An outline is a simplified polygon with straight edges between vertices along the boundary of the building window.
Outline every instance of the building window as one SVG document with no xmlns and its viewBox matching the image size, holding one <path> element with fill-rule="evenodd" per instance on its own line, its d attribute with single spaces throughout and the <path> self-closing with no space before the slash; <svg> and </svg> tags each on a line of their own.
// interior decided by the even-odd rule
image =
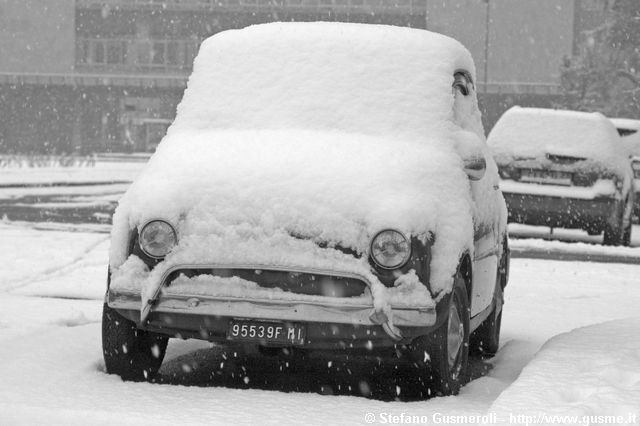
<svg viewBox="0 0 640 426">
<path fill-rule="evenodd" d="M 126 44 L 122 41 L 117 40 L 113 40 L 106 43 L 106 64 L 124 64 L 125 60 Z"/>
<path fill-rule="evenodd" d="M 77 45 L 77 61 L 82 64 L 110 65 L 125 64 L 126 44 L 123 40 L 94 39 L 80 39 Z"/>
<path fill-rule="evenodd" d="M 77 39 L 77 63 L 82 65 L 115 67 L 129 69 L 149 68 L 182 69 L 189 70 L 197 53 L 200 42 L 196 39 L 182 40 L 120 39 Z"/>
</svg>

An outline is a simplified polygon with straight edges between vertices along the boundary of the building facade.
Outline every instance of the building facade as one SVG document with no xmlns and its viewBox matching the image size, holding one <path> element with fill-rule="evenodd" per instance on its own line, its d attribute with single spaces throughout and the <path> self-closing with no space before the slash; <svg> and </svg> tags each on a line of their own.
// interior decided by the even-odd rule
<svg viewBox="0 0 640 426">
<path fill-rule="evenodd" d="M 330 0 L 0 0 L 0 153 L 86 153 L 110 151 L 149 151 L 154 149 L 173 118 L 200 43 L 204 38 L 224 30 L 271 21 L 341 21 L 396 25 L 433 30 L 455 37 L 470 49 L 478 69 L 477 85 L 485 115 L 485 124 L 488 129 L 506 108 L 516 103 L 549 107 L 559 94 L 560 66 L 563 59 L 574 51 L 578 34 L 597 21 L 597 0 Z"/>
</svg>

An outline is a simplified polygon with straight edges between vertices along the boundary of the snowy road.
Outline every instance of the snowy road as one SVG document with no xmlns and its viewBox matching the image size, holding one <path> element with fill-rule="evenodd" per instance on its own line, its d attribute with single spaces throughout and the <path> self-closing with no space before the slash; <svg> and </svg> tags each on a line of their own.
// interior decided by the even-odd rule
<svg viewBox="0 0 640 426">
<path fill-rule="evenodd" d="M 513 259 L 511 280 L 507 289 L 501 350 L 492 361 L 474 360 L 472 366 L 475 379 L 465 386 L 459 396 L 418 401 L 409 391 L 411 367 L 401 365 L 398 370 L 370 355 L 355 356 L 347 366 L 344 356 L 317 354 L 305 361 L 260 357 L 256 354 L 210 347 L 204 342 L 172 340 L 158 384 L 125 383 L 104 373 L 100 345 L 100 316 L 107 260 L 108 238 L 104 233 L 43 231 L 13 224 L 1 224 L 0 256 L 4 259 L 0 279 L 0 424 L 328 424 L 364 424 L 367 413 L 375 415 L 374 424 L 389 423 L 390 416 L 409 415 L 433 423 L 434 415 L 487 415 L 494 412 L 497 421 L 513 424 L 513 416 L 541 409 L 554 413 L 627 416 L 619 423 L 634 424 L 632 414 L 640 414 L 640 346 L 639 342 L 640 265 L 607 263 L 563 262 L 535 259 Z M 567 358 L 565 342 L 584 346 L 576 356 Z M 558 336 L 575 328 L 617 320 L 621 321 Z M 552 341 L 536 356 L 543 343 L 556 336 Z"/>
</svg>

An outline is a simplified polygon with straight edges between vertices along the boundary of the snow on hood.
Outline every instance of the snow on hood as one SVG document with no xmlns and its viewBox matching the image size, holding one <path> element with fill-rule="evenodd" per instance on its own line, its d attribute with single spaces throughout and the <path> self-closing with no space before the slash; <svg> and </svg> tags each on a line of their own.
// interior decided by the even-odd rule
<svg viewBox="0 0 640 426">
<path fill-rule="evenodd" d="M 470 53 L 457 41 L 428 31 L 387 26 L 335 23 L 274 23 L 220 33 L 203 42 L 175 121 L 144 171 L 122 199 L 114 217 L 110 263 L 114 270 L 126 261 L 127 233 L 149 220 L 161 218 L 178 225 L 179 245 L 154 271 L 182 262 L 276 263 L 282 266 L 333 266 L 359 273 L 371 272 L 365 255 L 361 259 L 333 250 L 316 251 L 307 243 L 327 242 L 365 253 L 374 234 L 387 227 L 426 239 L 429 231 L 436 235 L 431 274 L 433 291 L 449 290 L 462 251 L 472 248 L 473 222 L 468 180 L 454 148 L 465 134 L 453 125 L 453 73 L 461 68 L 476 76 Z"/>
<path fill-rule="evenodd" d="M 435 235 L 432 266 L 432 285 L 436 291 L 448 288 L 461 253 L 472 245 L 473 226 L 468 180 L 462 169 L 461 160 L 454 150 L 453 134 L 423 141 L 393 141 L 361 135 L 299 131 L 266 131 L 210 132 L 195 131 L 174 133 L 166 138 L 139 177 L 122 198 L 113 220 L 111 264 L 115 269 L 125 261 L 128 232 L 153 219 L 165 219 L 178 227 L 179 244 L 163 263 L 165 268 L 172 264 L 217 262 L 334 268 L 359 273 L 370 272 L 366 257 L 360 260 L 337 251 L 328 257 L 300 240 L 323 242 L 366 253 L 372 237 L 382 229 L 393 228 L 418 237 L 427 238 L 429 231 Z"/>
<path fill-rule="evenodd" d="M 487 140 L 499 163 L 507 163 L 515 159 L 532 159 L 544 162 L 547 155 L 582 158 L 594 164 L 593 167 L 604 167 L 616 172 L 623 177 L 629 167 L 617 132 L 611 121 L 601 114 L 561 110 L 513 107 L 503 114 L 490 133 Z"/>
</svg>

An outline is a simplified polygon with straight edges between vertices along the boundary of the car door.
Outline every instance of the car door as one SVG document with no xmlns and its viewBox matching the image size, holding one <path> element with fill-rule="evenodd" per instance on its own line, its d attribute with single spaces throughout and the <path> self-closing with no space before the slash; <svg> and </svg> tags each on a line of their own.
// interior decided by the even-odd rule
<svg viewBox="0 0 640 426">
<path fill-rule="evenodd" d="M 472 273 L 471 318 L 480 313 L 490 306 L 492 302 L 497 276 L 500 238 L 499 231 L 499 183 L 497 167 L 488 149 L 479 113 L 474 85 L 470 75 L 461 70 L 454 75 L 453 91 L 454 95 L 454 121 L 466 132 L 470 132 L 464 138 L 477 145 L 473 148 L 485 158 L 487 166 L 483 177 L 479 180 L 470 182 L 470 188 L 474 205 L 474 247 Z M 466 147 L 461 151 L 468 152 L 470 147 Z"/>
</svg>

